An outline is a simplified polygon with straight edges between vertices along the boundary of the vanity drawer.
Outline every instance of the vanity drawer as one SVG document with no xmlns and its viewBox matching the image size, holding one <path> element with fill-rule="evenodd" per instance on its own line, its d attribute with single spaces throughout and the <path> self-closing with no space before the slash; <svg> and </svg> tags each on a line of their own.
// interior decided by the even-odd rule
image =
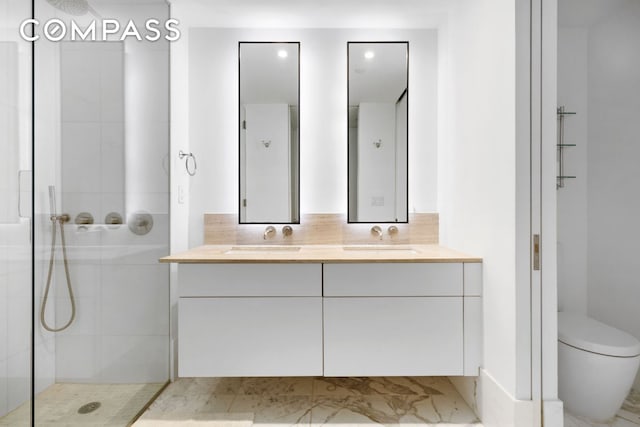
<svg viewBox="0 0 640 427">
<path fill-rule="evenodd" d="M 463 296 L 463 263 L 363 263 L 361 264 L 324 264 L 324 296 Z"/>
<path fill-rule="evenodd" d="M 462 297 L 347 297 L 347 298 L 324 298 L 324 376 L 384 376 L 463 375 L 463 308 Z"/>
<path fill-rule="evenodd" d="M 322 268 L 320 264 L 291 264 L 182 264 L 179 268 L 179 297 L 203 297 L 280 296 L 322 296 Z"/>
<path fill-rule="evenodd" d="M 179 340 L 179 377 L 286 376 L 315 376 L 322 375 L 323 366 L 322 355 L 322 297 L 270 297 L 266 298 L 180 298 L 178 314 Z"/>
</svg>

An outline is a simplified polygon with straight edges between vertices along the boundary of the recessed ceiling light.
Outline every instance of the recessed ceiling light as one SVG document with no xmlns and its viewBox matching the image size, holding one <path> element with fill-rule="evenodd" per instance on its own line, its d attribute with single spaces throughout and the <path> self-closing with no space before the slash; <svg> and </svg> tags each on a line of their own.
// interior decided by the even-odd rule
<svg viewBox="0 0 640 427">
<path fill-rule="evenodd" d="M 373 51 L 367 51 L 364 53 L 364 57 L 367 59 L 371 59 L 374 58 L 375 54 Z"/>
<path fill-rule="evenodd" d="M 283 58 L 284 58 L 288 57 L 288 53 L 287 51 L 283 49 L 284 50 L 279 50 L 277 54 L 278 54 L 278 57 Z"/>
</svg>

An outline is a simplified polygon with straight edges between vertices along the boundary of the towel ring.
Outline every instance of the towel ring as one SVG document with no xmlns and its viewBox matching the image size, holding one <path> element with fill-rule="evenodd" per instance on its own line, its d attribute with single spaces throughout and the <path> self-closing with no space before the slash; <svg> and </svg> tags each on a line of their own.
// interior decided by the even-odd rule
<svg viewBox="0 0 640 427">
<path fill-rule="evenodd" d="M 196 160 L 195 156 L 191 153 L 186 153 L 181 150 L 179 152 L 179 158 L 181 159 L 186 158 L 185 161 L 185 168 L 187 172 L 190 176 L 194 176 L 196 174 L 197 166 Z M 191 170 L 190 165 L 190 160 L 191 159 L 193 164 L 193 168 Z"/>
</svg>

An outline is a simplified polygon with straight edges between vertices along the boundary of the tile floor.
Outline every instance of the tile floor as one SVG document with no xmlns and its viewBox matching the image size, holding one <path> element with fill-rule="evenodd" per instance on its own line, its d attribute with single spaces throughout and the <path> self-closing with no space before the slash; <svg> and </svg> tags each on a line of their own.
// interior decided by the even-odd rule
<svg viewBox="0 0 640 427">
<path fill-rule="evenodd" d="M 398 424 L 427 426 L 432 425 L 481 426 L 480 422 L 446 377 L 317 378 L 194 378 L 180 379 L 169 385 L 161 395 L 135 423 L 134 427 L 158 427 L 181 426 L 214 427 L 248 427 L 254 425 L 305 425 L 342 424 L 371 426 L 375 424 L 394 425 Z"/>
<path fill-rule="evenodd" d="M 575 416 L 566 412 L 564 418 L 565 422 L 564 427 L 636 427 L 640 426 L 640 391 L 632 390 L 614 420 L 606 424 L 593 423 Z"/>
<path fill-rule="evenodd" d="M 163 387 L 163 383 L 143 384 L 76 384 L 62 383 L 52 385 L 37 396 L 35 412 L 36 426 L 41 427 L 67 427 L 94 426 L 124 427 L 129 425 Z M 29 425 L 29 401 L 0 419 L 0 426 L 20 427 Z M 85 404 L 94 401 L 100 402 L 101 406 L 93 412 L 86 414 L 79 414 L 78 409 Z"/>
</svg>

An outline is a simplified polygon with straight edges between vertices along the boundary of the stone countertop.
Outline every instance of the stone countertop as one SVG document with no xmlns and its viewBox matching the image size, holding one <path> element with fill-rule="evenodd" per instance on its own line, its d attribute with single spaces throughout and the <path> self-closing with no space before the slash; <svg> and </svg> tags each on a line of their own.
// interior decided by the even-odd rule
<svg viewBox="0 0 640 427">
<path fill-rule="evenodd" d="M 481 258 L 468 255 L 461 252 L 437 245 L 372 244 L 358 245 L 265 245 L 206 245 L 197 247 L 184 252 L 161 258 L 159 262 L 168 263 L 357 263 L 368 262 L 391 263 L 414 262 L 458 262 L 477 263 L 482 262 Z"/>
</svg>

